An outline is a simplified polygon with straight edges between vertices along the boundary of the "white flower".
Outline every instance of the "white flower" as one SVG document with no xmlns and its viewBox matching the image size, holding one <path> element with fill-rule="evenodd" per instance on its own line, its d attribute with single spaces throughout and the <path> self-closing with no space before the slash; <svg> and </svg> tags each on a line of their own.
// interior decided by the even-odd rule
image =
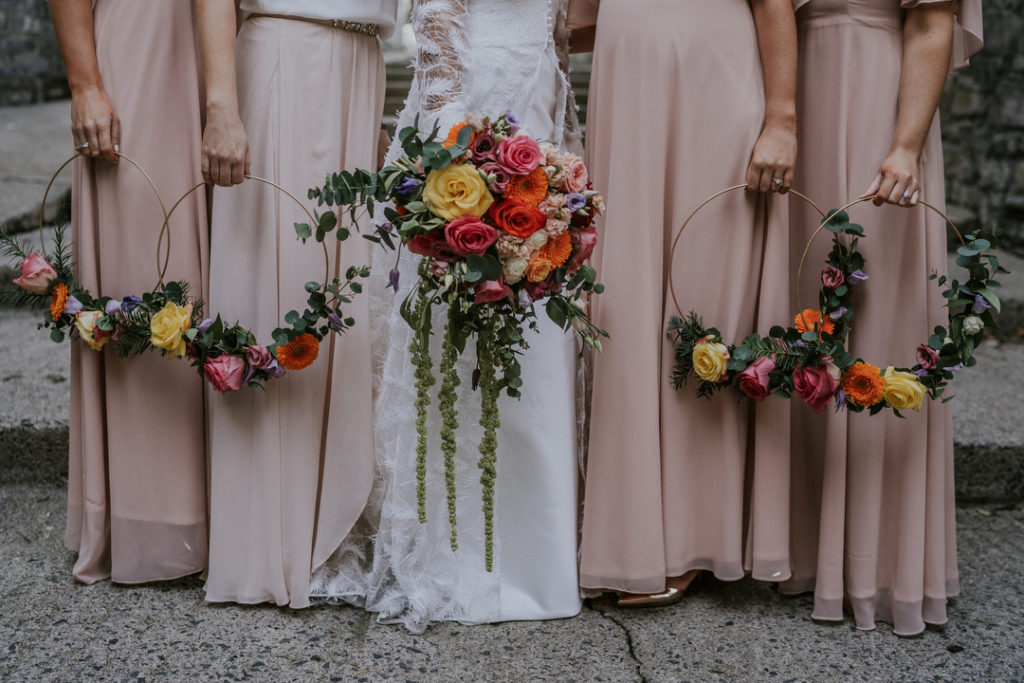
<svg viewBox="0 0 1024 683">
<path fill-rule="evenodd" d="M 521 258 L 515 258 L 507 261 L 503 264 L 503 270 L 506 284 L 514 284 L 522 280 L 529 264 L 528 260 Z"/>
<path fill-rule="evenodd" d="M 542 230 L 537 230 L 526 240 L 526 244 L 533 250 L 539 249 L 545 246 L 548 241 L 548 235 L 546 231 Z"/>
<path fill-rule="evenodd" d="M 971 335 L 975 335 L 981 332 L 984 327 L 983 321 L 977 316 L 972 315 L 964 319 L 963 324 L 963 329 L 966 334 Z"/>
</svg>

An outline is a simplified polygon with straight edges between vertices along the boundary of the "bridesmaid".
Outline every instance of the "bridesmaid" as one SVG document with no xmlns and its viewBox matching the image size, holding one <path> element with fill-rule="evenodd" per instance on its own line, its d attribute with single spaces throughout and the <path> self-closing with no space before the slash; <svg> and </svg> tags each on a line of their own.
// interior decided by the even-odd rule
<svg viewBox="0 0 1024 683">
<path fill-rule="evenodd" d="M 792 6 L 784 0 L 649 1 L 640 9 L 628 0 L 602 0 L 597 18 L 588 121 L 588 162 L 596 188 L 605 193 L 608 209 L 595 264 L 607 289 L 595 304 L 596 321 L 612 335 L 594 362 L 592 404 L 581 552 L 581 584 L 586 592 L 618 591 L 620 606 L 662 604 L 676 600 L 699 570 L 710 570 L 721 580 L 737 580 L 749 571 L 757 578 L 777 581 L 787 578 L 788 402 L 776 401 L 755 406 L 723 395 L 708 401 L 695 397 L 692 385 L 675 392 L 669 382 L 674 350 L 666 338 L 667 321 L 677 312 L 668 291 L 671 274 L 684 312 L 699 310 L 731 340 L 788 319 L 788 303 L 776 294 L 786 290 L 789 271 L 787 202 L 766 192 L 789 190 L 796 153 L 795 108 L 796 37 Z M 706 196 L 746 179 L 750 192 L 733 192 L 711 203 L 683 234 L 673 268 L 668 259 L 673 237 L 686 217 Z"/>
<path fill-rule="evenodd" d="M 926 278 L 930 272 L 946 272 L 946 229 L 942 219 L 916 204 L 920 198 L 941 208 L 945 202 L 940 130 L 936 109 L 949 66 L 959 67 L 981 47 L 981 0 L 958 3 L 923 0 L 797 0 L 801 91 L 797 101 L 801 124 L 799 174 L 806 192 L 825 206 L 835 207 L 861 195 L 873 197 L 876 209 L 864 203 L 851 209 L 853 219 L 864 225 L 867 237 L 860 242 L 870 280 L 859 290 L 855 325 L 848 344 L 852 353 L 876 365 L 914 365 L 917 345 L 948 318 L 939 289 Z M 815 591 L 814 619 L 842 621 L 844 604 L 853 611 L 858 629 L 873 629 L 877 620 L 892 623 L 898 635 L 916 635 L 929 624 L 945 624 L 947 598 L 960 592 L 956 559 L 952 428 L 949 406 L 929 401 L 919 412 L 900 419 L 892 415 L 842 414 L 826 420 L 799 406 L 793 409 L 793 579 L 782 586 L 785 592 Z M 792 258 L 797 258 L 821 218 L 801 206 L 792 206 Z M 821 285 L 812 267 L 801 283 L 806 299 Z M 829 245 L 821 238 L 807 259 L 820 265 Z"/>
<path fill-rule="evenodd" d="M 265 391 L 248 390 L 210 397 L 211 485 L 211 557 L 205 597 L 210 601 L 309 606 L 310 576 L 342 542 L 365 505 L 373 479 L 373 395 L 367 302 L 363 295 L 345 310 L 358 321 L 346 335 L 325 340 L 314 365 L 270 384 Z M 341 168 L 375 168 L 384 96 L 384 66 L 379 38 L 392 32 L 396 22 L 396 0 L 241 0 L 240 8 L 246 15 L 236 38 L 232 0 L 200 0 L 202 44 L 209 89 L 203 163 L 205 177 L 224 186 L 239 182 L 248 165 L 244 125 L 249 134 L 252 174 L 270 179 L 304 198 L 306 189 L 322 183 L 324 174 Z M 303 309 L 307 295 L 302 285 L 325 272 L 320 245 L 299 243 L 292 225 L 304 215 L 290 199 L 254 181 L 237 188 L 215 190 L 211 234 L 211 305 L 229 321 L 239 320 L 265 341 L 290 309 Z M 371 243 L 356 237 L 343 244 L 330 240 L 333 272 L 371 263 Z M 237 48 L 237 96 L 234 54 Z"/>
<path fill-rule="evenodd" d="M 144 3 L 128 0 L 51 0 L 50 7 L 72 94 L 72 128 L 76 148 L 82 155 L 73 165 L 72 236 L 78 280 L 91 291 L 117 297 L 143 294 L 157 283 L 154 259 L 162 216 L 152 189 L 139 171 L 117 159 L 118 149 L 140 162 L 168 201 L 200 179 L 201 95 L 191 0 Z M 82 344 L 72 344 L 68 511 L 65 544 L 79 553 L 72 575 L 86 584 L 106 578 L 125 583 L 172 579 L 200 571 L 207 565 L 207 500 L 202 381 L 188 364 L 150 354 L 124 361 L 109 349 L 97 354 Z M 167 280 L 188 279 L 198 297 L 206 293 L 207 223 L 206 196 L 194 195 L 174 214 Z"/>
</svg>

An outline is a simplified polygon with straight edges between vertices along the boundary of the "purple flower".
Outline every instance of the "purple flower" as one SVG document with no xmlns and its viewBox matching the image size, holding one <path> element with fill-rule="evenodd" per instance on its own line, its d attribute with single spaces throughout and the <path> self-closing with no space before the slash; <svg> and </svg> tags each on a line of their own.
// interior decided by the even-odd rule
<svg viewBox="0 0 1024 683">
<path fill-rule="evenodd" d="M 836 310 L 830 313 L 829 316 L 833 321 L 837 321 L 841 319 L 849 310 L 845 307 L 841 307 Z"/>
<path fill-rule="evenodd" d="M 846 399 L 846 395 L 844 391 L 840 388 L 837 392 L 835 396 L 835 413 L 839 413 L 840 411 L 845 410 Z"/>
<path fill-rule="evenodd" d="M 70 295 L 67 299 L 64 307 L 63 314 L 67 315 L 74 316 L 82 310 L 83 306 L 81 302 L 74 296 Z"/>
<path fill-rule="evenodd" d="M 857 269 L 849 274 L 849 278 L 853 280 L 862 282 L 868 280 L 869 276 L 860 269 Z"/>
<path fill-rule="evenodd" d="M 952 366 L 944 367 L 943 370 L 953 372 L 963 369 L 966 366 L 962 363 L 958 363 Z"/>
<path fill-rule="evenodd" d="M 939 356 L 938 352 L 931 348 L 926 344 L 921 344 L 917 347 L 916 356 L 917 363 L 925 370 L 932 370 L 936 368 L 938 364 Z"/>
<path fill-rule="evenodd" d="M 518 117 L 510 110 L 506 110 L 505 115 L 506 122 L 510 126 L 511 130 L 510 132 L 513 134 L 518 131 L 520 124 Z"/>
<path fill-rule="evenodd" d="M 122 310 L 122 306 L 121 302 L 115 299 L 110 299 L 107 303 L 105 307 L 105 314 L 109 316 L 113 314 Z"/>
<path fill-rule="evenodd" d="M 521 308 L 528 309 L 533 303 L 533 299 L 525 288 L 520 290 L 518 297 L 518 303 Z"/>
<path fill-rule="evenodd" d="M 408 195 L 414 192 L 420 185 L 420 181 L 417 179 L 412 177 L 406 176 L 401 183 L 395 187 L 395 193 L 402 196 Z"/>
<path fill-rule="evenodd" d="M 972 312 L 975 314 L 981 314 L 992 307 L 982 295 L 978 294 L 975 297 L 972 307 Z"/>
<path fill-rule="evenodd" d="M 347 327 L 344 322 L 340 315 L 336 313 L 331 313 L 328 317 L 328 323 L 331 328 L 336 331 L 344 331 Z"/>
<path fill-rule="evenodd" d="M 494 176 L 494 180 L 490 182 L 491 190 L 498 194 L 503 194 L 506 190 L 510 180 L 508 172 L 495 162 L 486 162 L 480 166 L 480 170 L 488 176 Z"/>
<path fill-rule="evenodd" d="M 497 144 L 493 136 L 490 132 L 485 130 L 478 133 L 469 147 L 474 161 L 478 163 L 485 161 L 496 161 L 496 154 Z"/>
<path fill-rule="evenodd" d="M 243 380 L 242 385 L 248 385 L 252 381 L 257 371 L 257 369 L 250 366 Z"/>
<path fill-rule="evenodd" d="M 926 376 L 928 374 L 928 370 L 924 368 L 918 368 L 920 369 L 914 371 L 914 375 L 919 378 Z"/>
<path fill-rule="evenodd" d="M 586 206 L 586 199 L 581 193 L 571 193 L 566 196 L 566 204 L 568 209 L 572 212 L 578 211 Z"/>
<path fill-rule="evenodd" d="M 141 304 L 141 298 L 134 296 L 127 296 L 123 298 L 121 305 L 121 310 L 126 313 L 130 312 L 134 309 Z"/>
<path fill-rule="evenodd" d="M 801 340 L 797 340 L 797 341 L 793 343 L 793 347 L 796 348 L 803 350 L 807 348 L 807 344 L 805 342 Z"/>
<path fill-rule="evenodd" d="M 399 288 L 400 274 L 398 268 L 393 268 L 389 273 L 389 280 L 387 288 L 391 288 L 396 294 Z"/>
<path fill-rule="evenodd" d="M 201 322 L 197 325 L 197 329 L 200 333 L 204 333 L 211 327 L 215 320 L 211 318 L 206 318 Z"/>
<path fill-rule="evenodd" d="M 276 379 L 282 377 L 287 372 L 284 368 L 280 366 L 277 360 L 275 359 L 264 369 L 270 378 Z"/>
</svg>

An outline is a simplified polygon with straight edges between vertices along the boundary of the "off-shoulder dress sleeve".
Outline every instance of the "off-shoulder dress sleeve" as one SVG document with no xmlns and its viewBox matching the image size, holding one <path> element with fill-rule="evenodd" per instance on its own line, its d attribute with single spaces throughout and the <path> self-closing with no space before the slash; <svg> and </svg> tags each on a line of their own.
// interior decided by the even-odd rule
<svg viewBox="0 0 1024 683">
<path fill-rule="evenodd" d="M 957 4 L 955 20 L 950 69 L 954 70 L 968 65 L 970 57 L 982 49 L 983 45 L 982 14 L 982 0 L 960 0 Z M 949 0 L 901 0 L 901 8 L 908 9 L 936 2 L 943 2 Z M 808 0 L 796 0 L 802 3 Z"/>
</svg>

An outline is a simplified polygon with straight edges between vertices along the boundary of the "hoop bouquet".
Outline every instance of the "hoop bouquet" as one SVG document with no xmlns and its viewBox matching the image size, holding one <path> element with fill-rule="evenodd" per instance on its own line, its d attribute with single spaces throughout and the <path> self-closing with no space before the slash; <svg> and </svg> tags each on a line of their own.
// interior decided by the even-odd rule
<svg viewBox="0 0 1024 683">
<path fill-rule="evenodd" d="M 199 182 L 178 199 L 169 211 L 148 174 L 134 161 L 122 154 L 118 155 L 140 171 L 154 190 L 164 218 L 157 244 L 158 283 L 153 290 L 114 297 L 89 290 L 76 280 L 64 226 L 57 228 L 49 250 L 31 251 L 11 235 L 0 233 L 0 248 L 17 264 L 22 276 L 14 280 L 20 289 L 2 293 L 4 298 L 17 305 L 45 309 L 39 327 L 49 329 L 52 341 L 77 340 L 98 351 L 109 345 L 122 357 L 132 357 L 154 349 L 169 358 L 188 358 L 215 390 L 226 393 L 246 387 L 261 388 L 265 382 L 308 367 L 317 357 L 320 343 L 328 334 L 342 332 L 356 322 L 341 311 L 362 288 L 358 280 L 369 276 L 369 266 L 348 268 L 344 278 L 326 273 L 323 282 L 306 282 L 307 309 L 287 312 L 284 325 L 272 331 L 273 342 L 264 347 L 253 332 L 237 323 L 227 324 L 219 314 L 205 315 L 203 300 L 193 297 L 188 281 L 164 282 L 170 251 L 170 217 L 185 198 L 205 184 Z M 334 213 L 316 215 L 304 207 L 321 243 L 338 222 Z M 313 231 L 308 223 L 295 225 L 298 238 L 307 239 Z M 295 199 L 289 192 L 268 180 L 246 176 L 251 180 L 267 184 Z M 73 160 L 73 156 L 58 169 L 50 183 Z"/>
<path fill-rule="evenodd" d="M 825 215 L 819 227 L 805 249 L 797 275 L 797 282 L 811 244 L 823 229 L 832 233 L 833 244 L 820 277 L 817 308 L 800 309 L 789 326 L 774 325 L 765 337 L 751 333 L 739 344 L 726 342 L 717 328 L 705 326 L 697 312 L 671 318 L 667 334 L 675 345 L 675 363 L 671 380 L 677 391 L 692 378 L 697 380 L 696 395 L 707 398 L 730 386 L 739 394 L 760 402 L 772 395 L 787 398 L 796 395 L 818 413 L 834 404 L 836 410 L 868 411 L 873 415 L 890 408 L 898 417 L 903 410 L 919 410 L 926 396 L 932 399 L 942 398 L 956 371 L 977 364 L 973 352 L 982 339 L 985 328 L 994 329 L 1001 302 L 994 290 L 1002 286 L 995 276 L 1007 272 L 990 251 L 996 244 L 996 237 L 973 234 L 963 238 L 946 216 L 927 203 L 922 205 L 940 214 L 961 240 L 956 263 L 967 274 L 963 281 L 933 274 L 929 277 L 940 286 L 950 312 L 947 326 L 935 326 L 933 333 L 916 348 L 916 364 L 910 367 L 877 366 L 851 355 L 845 346 L 854 316 L 855 290 L 867 284 L 869 268 L 865 256 L 858 251 L 858 242 L 865 237 L 862 226 L 852 223 L 845 209 L 863 200 L 858 200 Z M 738 188 L 730 188 L 710 197 L 689 217 L 676 236 L 676 242 L 694 214 L 715 197 Z M 817 209 L 813 202 L 799 193 L 794 193 Z"/>
<path fill-rule="evenodd" d="M 401 305 L 401 314 L 415 332 L 410 350 L 416 371 L 417 406 L 417 477 L 420 522 L 426 521 L 425 492 L 427 443 L 426 417 L 436 379 L 430 349 L 435 307 L 442 310 L 439 405 L 443 420 L 440 436 L 445 468 L 452 549 L 457 547 L 454 480 L 455 434 L 460 420 L 455 407 L 457 392 L 462 383 L 455 362 L 475 340 L 476 367 L 470 379 L 473 389 L 480 389 L 483 437 L 479 447 L 486 524 L 487 566 L 491 568 L 494 488 L 500 393 L 519 398 L 522 387 L 520 356 L 529 346 L 526 329 L 537 330 L 536 307 L 542 304 L 549 318 L 565 330 L 575 330 L 585 344 L 599 350 L 606 333 L 590 322 L 584 296 L 602 291 L 594 269 L 586 264 L 598 239 L 593 218 L 603 212 L 603 200 L 590 186 L 582 159 L 527 134 L 510 111 L 495 118 L 472 117 L 452 127 L 442 139 L 438 127 L 425 134 L 415 125 L 399 132 L 403 155 L 374 175 L 364 172 L 334 174 L 309 194 L 325 205 L 347 207 L 354 220 L 357 207 L 374 211 L 374 202 L 389 201 L 382 214 L 386 225 L 370 238 L 395 249 L 394 235 L 402 247 L 420 256 L 416 285 Z M 390 285 L 398 292 L 398 269 L 391 271 Z"/>
</svg>

